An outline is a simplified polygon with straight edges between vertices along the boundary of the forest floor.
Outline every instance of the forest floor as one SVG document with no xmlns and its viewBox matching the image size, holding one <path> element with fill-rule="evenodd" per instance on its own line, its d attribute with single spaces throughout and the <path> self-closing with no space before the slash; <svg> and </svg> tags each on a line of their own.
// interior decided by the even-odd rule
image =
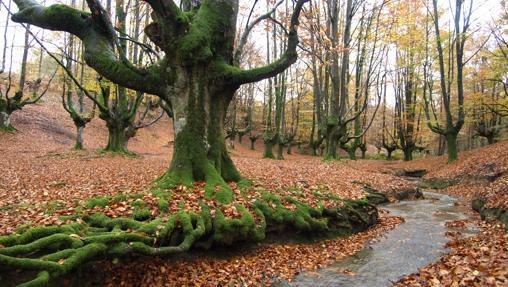
<svg viewBox="0 0 508 287">
<path fill-rule="evenodd" d="M 170 200 L 163 207 L 150 191 L 151 183 L 166 170 L 171 157 L 172 139 L 169 119 L 164 119 L 155 125 L 141 131 L 129 144 L 129 149 L 139 155 L 134 158 L 100 154 L 99 150 L 107 142 L 107 132 L 100 120 L 95 119 L 85 130 L 85 151 L 71 151 L 74 139 L 73 124 L 59 106 L 58 100 L 49 98 L 44 105 L 27 107 L 13 116 L 12 123 L 19 130 L 15 133 L 0 133 L 0 235 L 10 234 L 21 225 L 46 225 L 67 223 L 59 216 L 73 214 L 78 210 L 85 213 L 103 212 L 110 217 L 131 216 L 138 210 L 136 204 L 140 202 L 154 216 L 174 213 L 180 210 L 199 210 L 198 200 L 205 200 L 203 186 L 198 184 L 190 189 L 181 187 L 173 192 Z M 287 155 L 284 161 L 261 159 L 261 142 L 253 152 L 247 148 L 248 143 L 244 142 L 231 151 L 233 160 L 242 174 L 253 181 L 253 190 L 245 197 L 236 196 L 237 202 L 249 207 L 249 201 L 265 190 L 296 197 L 310 205 L 316 204 L 323 191 L 341 198 L 358 199 L 365 195 L 364 182 L 379 191 L 391 195 L 398 191 L 414 187 L 415 183 L 398 176 L 401 170 L 424 169 L 430 171 L 423 180 L 439 179 L 447 185 L 437 191 L 452 194 L 461 198 L 460 204 L 470 204 L 470 200 L 478 192 L 486 197 L 488 206 L 507 207 L 508 157 L 503 152 L 508 146 L 508 141 L 460 155 L 461 159 L 453 165 L 447 165 L 444 158 L 427 158 L 408 163 L 364 160 L 324 162 L 319 158 L 301 155 Z M 382 212 L 381 223 L 366 231 L 351 236 L 325 240 L 314 243 L 261 243 L 238 250 L 231 250 L 229 256 L 204 254 L 175 261 L 158 258 L 143 258 L 122 263 L 102 262 L 106 286 L 247 286 L 266 285 L 278 278 L 290 279 L 301 271 L 315 269 L 357 252 L 370 240 L 378 237 L 404 220 Z M 471 215 L 481 227 L 481 232 L 464 240 L 452 233 L 451 252 L 440 260 L 401 280 L 398 286 L 506 286 L 499 283 L 508 281 L 508 238 L 499 222 L 480 222 L 476 214 Z M 236 217 L 240 214 L 233 204 L 219 206 L 226 216 Z M 238 194 L 238 187 L 232 183 L 231 188 Z M 285 208 L 293 208 L 289 202 Z M 121 197 L 123 201 L 112 200 Z"/>
</svg>

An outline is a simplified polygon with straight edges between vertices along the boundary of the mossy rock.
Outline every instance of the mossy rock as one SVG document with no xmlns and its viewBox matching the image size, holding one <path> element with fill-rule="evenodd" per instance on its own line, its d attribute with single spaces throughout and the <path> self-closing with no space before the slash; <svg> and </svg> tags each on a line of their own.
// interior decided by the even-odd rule
<svg viewBox="0 0 508 287">
<path fill-rule="evenodd" d="M 376 205 L 384 204 L 385 203 L 389 203 L 389 199 L 388 198 L 385 194 L 378 192 L 371 192 L 366 195 L 366 197 L 367 201 L 371 204 Z"/>
<path fill-rule="evenodd" d="M 425 169 L 404 169 L 400 170 L 396 170 L 394 175 L 401 176 L 417 178 L 421 178 L 425 175 L 426 175 L 428 171 Z"/>
<path fill-rule="evenodd" d="M 503 208 L 489 208 L 485 207 L 486 202 L 487 202 L 485 198 L 481 197 L 475 197 L 472 201 L 471 206 L 472 204 L 472 209 L 480 213 L 481 217 L 483 220 L 488 219 L 496 219 L 503 223 L 505 227 L 505 229 L 508 233 L 508 210 L 507 210 Z"/>
<path fill-rule="evenodd" d="M 418 185 L 420 188 L 427 189 L 444 189 L 448 187 L 452 186 L 458 183 L 458 180 L 452 179 L 447 179 L 435 178 L 433 179 L 429 179 L 421 181 Z"/>
<path fill-rule="evenodd" d="M 413 188 L 405 188 L 396 192 L 395 193 L 395 198 L 398 200 L 412 200 L 421 199 L 424 197 L 422 191 L 417 187 Z"/>
<path fill-rule="evenodd" d="M 389 203 L 389 199 L 388 198 L 385 194 L 380 192 L 371 186 L 369 183 L 361 181 L 352 181 L 352 183 L 357 184 L 362 184 L 363 186 L 362 188 L 368 193 L 365 197 L 367 201 L 371 204 L 376 205 L 387 203 Z"/>
</svg>

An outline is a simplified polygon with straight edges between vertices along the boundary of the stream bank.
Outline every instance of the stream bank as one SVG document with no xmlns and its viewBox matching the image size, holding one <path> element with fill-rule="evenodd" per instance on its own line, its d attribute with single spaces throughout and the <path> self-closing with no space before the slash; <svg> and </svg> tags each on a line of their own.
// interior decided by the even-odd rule
<svg viewBox="0 0 508 287">
<path fill-rule="evenodd" d="M 379 240 L 370 244 L 360 252 L 325 268 L 312 272 L 305 272 L 296 277 L 292 282 L 278 282 L 275 286 L 360 286 L 369 287 L 390 286 L 404 275 L 416 272 L 419 268 L 437 260 L 447 252 L 446 244 L 450 239 L 445 235 L 450 229 L 444 225 L 447 221 L 464 220 L 468 219 L 467 208 L 455 205 L 456 199 L 444 194 L 429 192 L 424 192 L 425 199 L 414 201 L 402 201 L 381 207 L 389 211 L 391 215 L 404 217 L 406 221 Z M 467 226 L 467 229 L 457 230 L 468 236 L 473 234 L 477 231 L 475 226 Z"/>
</svg>

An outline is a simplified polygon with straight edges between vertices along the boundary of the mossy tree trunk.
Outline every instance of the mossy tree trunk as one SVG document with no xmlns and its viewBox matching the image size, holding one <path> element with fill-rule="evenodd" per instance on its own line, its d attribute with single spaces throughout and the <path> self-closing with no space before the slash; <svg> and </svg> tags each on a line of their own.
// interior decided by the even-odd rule
<svg viewBox="0 0 508 287">
<path fill-rule="evenodd" d="M 345 149 L 348 154 L 348 155 L 351 160 L 355 160 L 357 159 L 356 154 L 356 149 L 354 147 L 350 147 Z"/>
<path fill-rule="evenodd" d="M 238 140 L 239 144 L 242 144 L 242 139 L 246 132 L 244 131 L 246 130 L 241 130 L 239 131 L 238 132 Z"/>
<path fill-rule="evenodd" d="M 99 81 L 101 92 L 98 99 L 99 118 L 105 121 L 108 132 L 108 143 L 102 151 L 130 155 L 127 146 L 129 138 L 135 134 L 135 120 L 137 113 L 137 111 L 144 97 L 143 93 L 137 93 L 136 97 L 128 96 L 125 88 L 110 83 L 103 80 Z M 111 87 L 115 88 L 116 97 L 112 96 Z"/>
<path fill-rule="evenodd" d="M 402 148 L 404 155 L 404 161 L 409 161 L 413 160 L 413 155 L 414 147 L 410 146 L 405 146 Z"/>
<path fill-rule="evenodd" d="M 265 158 L 269 158 L 274 159 L 275 157 L 273 150 L 274 145 L 277 141 L 277 136 L 270 133 L 266 132 L 265 133 L 263 137 L 264 143 L 264 150 L 263 157 Z"/>
<path fill-rule="evenodd" d="M 458 132 L 450 132 L 446 134 L 447 145 L 448 161 L 448 162 L 452 162 L 456 160 L 457 160 L 458 156 L 457 141 Z"/>
<path fill-rule="evenodd" d="M 427 79 L 430 78 L 431 70 L 427 67 L 431 57 L 427 43 L 424 71 L 424 83 L 424 107 L 427 124 L 432 131 L 446 138 L 448 154 L 448 163 L 455 161 L 458 157 L 457 150 L 457 137 L 465 122 L 464 93 L 463 77 L 464 70 L 467 60 L 464 60 L 464 54 L 468 31 L 470 27 L 470 23 L 472 11 L 464 1 L 456 0 L 453 24 L 454 27 L 452 37 L 446 37 L 448 42 L 442 40 L 441 33 L 441 26 L 439 22 L 439 11 L 437 0 L 432 0 L 432 8 L 435 37 L 435 46 L 437 51 L 439 68 L 439 91 L 443 105 L 444 123 L 436 117 L 436 113 L 435 106 L 431 105 L 432 85 L 427 85 Z M 449 61 L 456 67 L 456 73 L 448 73 L 444 64 L 447 60 L 443 46 L 454 47 L 454 59 Z M 429 33 L 427 30 L 426 38 L 428 43 Z M 451 104 L 456 100 L 455 109 Z M 455 89 L 451 88 L 452 84 L 456 85 Z M 452 92 L 457 94 L 452 96 Z"/>
<path fill-rule="evenodd" d="M 327 128 L 327 130 L 325 142 L 325 159 L 328 160 L 337 159 L 338 155 L 337 154 L 338 138 L 337 133 L 338 133 L 336 121 L 334 117 L 333 119 L 328 119 Z"/>
<path fill-rule="evenodd" d="M 366 158 L 367 146 L 366 142 L 363 142 L 359 147 L 361 151 L 361 158 L 364 159 Z M 378 148 L 378 152 L 379 154 L 379 150 Z"/>
<path fill-rule="evenodd" d="M 284 159 L 283 155 L 283 151 L 284 145 L 280 140 L 277 147 L 277 159 L 281 160 Z"/>
<path fill-rule="evenodd" d="M 127 141 L 128 139 L 126 134 L 126 130 L 124 127 L 120 126 L 109 126 L 108 124 L 108 142 L 105 148 L 104 147 L 104 151 L 113 152 L 125 153 L 128 152 L 127 147 Z"/>
<path fill-rule="evenodd" d="M 238 181 L 240 176 L 227 152 L 223 132 L 226 111 L 237 89 L 242 85 L 273 77 L 282 72 L 296 61 L 298 40 L 297 31 L 300 13 L 306 0 L 299 0 L 295 3 L 287 32 L 286 48 L 277 59 L 265 66 L 244 70 L 240 68 L 240 58 L 250 32 L 256 24 L 270 16 L 273 12 L 261 16 L 247 25 L 236 48 L 234 44 L 239 6 L 239 0 L 201 0 L 198 6 L 188 1 L 180 8 L 171 0 L 164 1 L 152 0 L 146 1 L 152 9 L 152 22 L 145 27 L 145 33 L 150 39 L 165 55 L 159 62 L 140 68 L 129 62 L 108 14 L 97 0 L 86 0 L 91 14 L 60 4 L 44 7 L 32 0 L 14 0 L 20 10 L 11 18 L 17 22 L 29 23 L 43 28 L 69 32 L 82 40 L 85 52 L 85 61 L 100 74 L 114 83 L 129 89 L 156 95 L 171 106 L 174 117 L 175 143 L 172 162 L 167 172 L 155 182 L 162 187 L 169 187 L 179 184 L 191 185 L 193 181 L 206 181 L 206 190 L 209 196 L 226 203 L 232 199 L 232 193 L 225 181 Z"/>
<path fill-rule="evenodd" d="M 83 131 L 86 126 L 93 118 L 95 114 L 95 104 L 90 114 L 86 114 L 82 112 L 78 111 L 81 109 L 76 109 L 72 100 L 72 92 L 69 91 L 65 92 L 65 84 L 63 88 L 62 99 L 62 104 L 64 108 L 69 114 L 76 128 L 76 140 L 73 149 L 80 150 L 84 149 Z M 67 100 L 65 100 L 65 94 L 67 94 Z"/>
<path fill-rule="evenodd" d="M 490 145 L 495 143 L 496 142 L 495 137 L 497 135 L 493 134 L 490 134 L 486 136 L 488 144 Z"/>
<path fill-rule="evenodd" d="M 199 68 L 192 68 L 188 75 L 181 75 L 181 80 L 187 82 L 177 99 L 172 100 L 177 104 L 173 105 L 175 138 L 174 145 L 174 155 L 169 170 L 158 180 L 158 184 L 163 187 L 169 187 L 182 183 L 189 186 L 195 181 L 207 181 L 206 191 L 210 197 L 219 196 L 222 201 L 231 201 L 232 194 L 225 183 L 229 181 L 239 181 L 241 177 L 234 164 L 228 154 L 224 140 L 224 123 L 227 107 L 234 94 L 234 89 L 229 88 L 225 85 L 218 85 L 214 79 L 208 77 L 207 66 Z M 221 186 L 219 192 L 215 195 L 217 185 Z"/>
<path fill-rule="evenodd" d="M 10 131 L 12 128 L 10 121 L 10 114 L 5 111 L 0 111 L 0 130 Z"/>
<path fill-rule="evenodd" d="M 83 133 L 84 127 L 82 126 L 77 126 L 76 129 L 76 139 L 74 147 L 75 150 L 81 150 L 84 148 L 83 141 Z"/>
</svg>

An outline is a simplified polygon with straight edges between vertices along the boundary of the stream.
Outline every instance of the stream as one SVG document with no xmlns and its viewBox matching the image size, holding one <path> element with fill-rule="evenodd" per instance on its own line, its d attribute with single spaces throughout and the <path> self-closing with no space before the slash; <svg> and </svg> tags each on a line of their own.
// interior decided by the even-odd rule
<svg viewBox="0 0 508 287">
<path fill-rule="evenodd" d="M 454 205 L 455 199 L 447 195 L 429 192 L 424 192 L 425 199 L 413 201 L 403 201 L 382 206 L 381 208 L 389 210 L 391 215 L 404 217 L 405 222 L 388 232 L 380 239 L 367 245 L 364 249 L 356 254 L 322 269 L 311 272 L 304 272 L 297 276 L 291 283 L 285 282 L 278 282 L 275 286 L 324 286 L 345 287 L 349 286 L 374 287 L 389 286 L 405 275 L 416 272 L 419 268 L 437 260 L 447 252 L 445 245 L 450 240 L 444 234 L 451 229 L 445 227 L 446 221 L 467 219 L 466 208 Z M 467 237 L 477 232 L 476 227 L 469 226 L 468 230 L 459 230 Z M 342 271 L 347 270 L 348 275 Z"/>
</svg>

